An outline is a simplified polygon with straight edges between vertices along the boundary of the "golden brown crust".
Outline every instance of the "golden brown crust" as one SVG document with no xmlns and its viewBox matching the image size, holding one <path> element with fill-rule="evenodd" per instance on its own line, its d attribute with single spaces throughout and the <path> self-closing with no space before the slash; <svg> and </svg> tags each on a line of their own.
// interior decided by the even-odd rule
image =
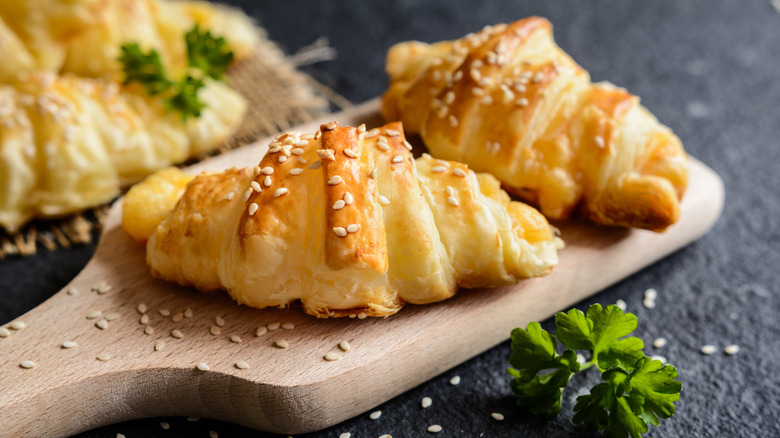
<svg viewBox="0 0 780 438">
<path fill-rule="evenodd" d="M 555 219 L 565 219 L 578 207 L 593 221 L 600 224 L 646 228 L 661 231 L 676 221 L 681 197 L 687 185 L 686 157 L 679 139 L 642 107 L 637 97 L 609 84 L 591 84 L 587 73 L 553 42 L 550 22 L 538 17 L 532 17 L 509 24 L 493 26 L 458 40 L 435 43 L 426 47 L 420 42 L 402 43 L 392 47 L 388 55 L 390 84 L 383 98 L 383 116 L 403 120 L 408 131 L 419 132 L 431 152 L 441 158 L 466 162 L 475 170 L 491 172 L 503 182 L 507 190 L 539 206 L 544 214 Z"/>
</svg>

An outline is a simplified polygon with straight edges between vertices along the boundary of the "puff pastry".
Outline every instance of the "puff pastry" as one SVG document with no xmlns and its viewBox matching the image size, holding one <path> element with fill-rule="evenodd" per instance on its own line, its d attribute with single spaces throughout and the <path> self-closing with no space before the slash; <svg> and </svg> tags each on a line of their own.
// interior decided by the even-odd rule
<svg viewBox="0 0 780 438">
<path fill-rule="evenodd" d="M 235 91 L 220 82 L 207 80 L 207 86 L 200 90 L 199 97 L 208 104 L 200 116 L 183 122 L 180 116 L 167 110 L 159 100 L 148 96 L 139 86 L 119 87 L 114 83 L 71 75 L 59 76 L 49 73 L 37 73 L 23 78 L 12 85 L 0 85 L 0 226 L 12 232 L 32 217 L 57 217 L 107 202 L 119 194 L 120 187 L 139 180 L 150 173 L 200 154 L 225 140 L 239 125 L 246 110 L 246 101 Z"/>
<path fill-rule="evenodd" d="M 475 174 L 465 165 L 424 156 L 415 161 L 408 148 L 399 122 L 366 132 L 364 127 L 339 127 L 332 121 L 312 136 L 295 132 L 278 135 L 257 167 L 201 174 L 189 183 L 182 197 L 147 242 L 147 261 L 154 276 L 203 290 L 226 289 L 237 302 L 255 307 L 286 306 L 299 299 L 307 313 L 321 317 L 354 315 L 385 316 L 398 312 L 403 303 L 429 303 L 449 298 L 461 287 L 487 287 L 514 283 L 517 279 L 547 274 L 557 262 L 557 249 L 563 246 L 543 216 L 532 207 L 510 200 L 495 178 L 486 174 Z M 131 197 L 155 190 L 142 182 L 129 193 L 125 202 L 140 203 Z M 125 222 L 139 219 L 124 215 Z"/>
<path fill-rule="evenodd" d="M 542 18 L 532 17 L 509 24 L 492 26 L 458 40 L 435 43 L 405 42 L 391 48 L 386 59 L 390 85 L 383 97 L 382 110 L 386 120 L 401 120 L 409 132 L 419 133 L 433 156 L 467 163 L 477 171 L 488 171 L 501 180 L 507 190 L 536 205 L 551 219 L 565 219 L 578 207 L 587 218 L 598 224 L 644 228 L 661 232 L 679 218 L 679 203 L 687 185 L 687 158 L 679 139 L 639 103 L 639 98 L 608 83 L 591 83 L 589 75 L 554 43 L 551 23 Z"/>
<path fill-rule="evenodd" d="M 226 38 L 238 60 L 247 57 L 258 44 L 259 36 L 251 20 L 238 10 L 201 1 L 127 0 L 27 0 L 0 2 L 0 54 L 0 82 L 13 82 L 19 73 L 46 72 L 64 73 L 68 72 L 91 77 L 99 77 L 117 82 L 121 80 L 121 66 L 117 61 L 121 44 L 137 41 L 145 50 L 156 49 L 167 67 L 175 69 L 186 67 L 186 50 L 182 35 L 196 24 Z"/>
</svg>

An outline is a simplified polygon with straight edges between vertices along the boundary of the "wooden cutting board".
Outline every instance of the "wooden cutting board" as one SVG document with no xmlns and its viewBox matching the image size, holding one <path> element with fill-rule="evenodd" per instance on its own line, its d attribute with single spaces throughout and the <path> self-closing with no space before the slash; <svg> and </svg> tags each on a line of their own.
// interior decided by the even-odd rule
<svg viewBox="0 0 780 438">
<path fill-rule="evenodd" d="M 222 293 L 205 294 L 151 278 L 145 263 L 145 247 L 129 239 L 121 230 L 121 201 L 113 205 L 95 255 L 86 267 L 66 288 L 18 319 L 26 326 L 0 338 L 0 434 L 17 437 L 65 436 L 117 421 L 159 416 L 192 416 L 214 418 L 272 432 L 294 434 L 325 428 L 368 410 L 507 339 L 512 328 L 543 319 L 640 270 L 702 236 L 716 221 L 722 209 L 724 190 L 719 176 L 694 158 L 690 164 L 690 185 L 682 204 L 681 220 L 661 235 L 647 231 L 606 228 L 572 221 L 558 224 L 567 246 L 560 253 L 560 265 L 548 276 L 497 289 L 463 290 L 446 302 L 422 306 L 408 305 L 394 316 L 383 319 L 356 319 L 318 320 L 295 308 L 259 310 L 236 305 Z M 267 140 L 193 165 L 192 172 L 256 164 L 266 150 Z M 320 123 L 338 119 L 341 125 L 366 123 L 369 128 L 382 125 L 376 100 L 296 129 L 302 132 L 314 132 Z M 145 333 L 138 306 L 144 303 L 151 333 Z M 257 336 L 258 327 L 286 325 Z M 340 361 L 326 361 L 323 357 L 330 352 L 340 353 Z M 95 325 L 103 318 L 111 319 L 104 330 Z M 351 344 L 348 353 L 339 349 L 342 340 Z M 34 361 L 34 368 L 22 368 L 22 361 Z M 284 339 L 290 347 L 281 349 L 275 343 Z M 92 311 L 101 311 L 102 317 L 88 319 Z M 64 348 L 63 342 L 76 342 L 76 347 Z M 210 369 L 205 371 L 196 368 L 201 361 Z M 239 369 L 237 362 L 244 361 L 249 368 Z"/>
</svg>

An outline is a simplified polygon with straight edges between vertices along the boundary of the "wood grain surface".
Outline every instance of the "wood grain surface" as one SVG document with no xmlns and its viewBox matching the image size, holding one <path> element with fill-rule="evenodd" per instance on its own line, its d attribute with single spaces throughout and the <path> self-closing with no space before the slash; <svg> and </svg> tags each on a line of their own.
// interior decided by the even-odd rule
<svg viewBox="0 0 780 438">
<path fill-rule="evenodd" d="M 450 301 L 424 306 L 408 305 L 396 315 L 382 319 L 316 319 L 295 308 L 259 310 L 236 305 L 223 293 L 205 294 L 151 278 L 145 262 L 145 248 L 121 232 L 121 202 L 114 203 L 98 248 L 90 263 L 66 288 L 18 319 L 26 326 L 18 331 L 3 324 L 10 334 L 0 339 L 0 432 L 1 436 L 28 437 L 65 436 L 106 424 L 137 418 L 175 415 L 214 418 L 268 431 L 291 434 L 322 429 L 365 411 L 506 340 L 512 328 L 543 319 L 624 278 L 704 235 L 719 217 L 723 202 L 723 183 L 713 171 L 694 159 L 690 163 L 690 186 L 682 203 L 681 220 L 664 233 L 599 227 L 572 221 L 557 224 L 568 247 L 560 252 L 560 264 L 551 275 L 496 289 L 462 290 Z M 267 140 L 194 165 L 191 171 L 257 164 L 268 144 Z M 369 128 L 380 125 L 377 99 L 296 130 L 312 133 L 320 123 L 338 119 L 341 125 L 366 123 Z M 257 337 L 258 327 L 292 323 L 294 327 L 271 329 Z M 138 305 L 144 303 L 149 323 L 142 324 Z M 333 351 L 342 359 L 328 362 L 323 357 Z M 351 344 L 348 353 L 338 348 L 342 340 Z M 22 361 L 34 361 L 34 368 L 21 367 Z M 196 367 L 201 361 L 210 368 L 204 372 Z M 288 349 L 275 345 L 280 340 L 288 341 Z M 102 316 L 89 320 L 92 311 L 100 311 Z M 237 362 L 245 361 L 249 368 L 239 369 Z M 105 329 L 97 327 L 98 321 L 107 320 Z M 62 346 L 67 341 L 77 343 L 70 349 Z"/>
</svg>

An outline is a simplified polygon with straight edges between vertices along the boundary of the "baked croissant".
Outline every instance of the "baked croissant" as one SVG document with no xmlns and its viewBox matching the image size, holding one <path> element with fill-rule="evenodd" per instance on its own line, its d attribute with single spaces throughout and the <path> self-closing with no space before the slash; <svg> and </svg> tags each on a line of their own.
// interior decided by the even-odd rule
<svg viewBox="0 0 780 438">
<path fill-rule="evenodd" d="M 493 176 L 474 173 L 462 164 L 435 159 L 427 155 L 414 161 L 399 122 L 366 132 L 364 127 L 339 127 L 333 121 L 311 136 L 295 132 L 278 135 L 257 167 L 201 174 L 188 184 L 184 193 L 147 242 L 147 261 L 154 276 L 206 291 L 225 288 L 236 301 L 253 307 L 286 306 L 299 299 L 307 313 L 321 317 L 354 315 L 385 316 L 398 312 L 403 303 L 429 303 L 449 298 L 461 287 L 485 287 L 509 284 L 523 278 L 547 274 L 557 262 L 557 249 L 563 245 L 540 212 L 524 204 L 511 201 Z M 161 183 L 159 176 L 132 188 L 123 205 L 140 205 Z M 123 225 L 137 228 L 137 208 L 123 213 Z M 161 187 L 160 191 L 174 193 L 176 189 Z"/>
<path fill-rule="evenodd" d="M 165 66 L 174 69 L 185 67 L 187 58 L 183 35 L 196 24 L 227 39 L 237 59 L 248 57 L 258 44 L 259 36 L 251 20 L 238 10 L 201 1 L 127 0 L 27 0 L 0 2 L 0 57 L 0 82 L 13 82 L 19 73 L 46 72 L 64 73 L 68 72 L 91 77 L 99 77 L 117 82 L 121 80 L 121 67 L 118 61 L 121 44 L 138 42 L 144 50 L 153 49 L 158 51 Z"/>
<path fill-rule="evenodd" d="M 238 93 L 222 83 L 206 79 L 207 85 L 199 91 L 199 96 L 207 105 L 198 118 L 190 118 L 184 123 L 179 114 L 170 112 L 159 99 L 149 96 L 136 84 L 120 87 L 113 83 L 71 75 L 57 76 L 47 72 L 27 76 L 13 85 L 0 85 L 0 226 L 12 232 L 32 217 L 57 217 L 109 201 L 119 194 L 120 187 L 139 180 L 158 169 L 178 163 L 212 148 L 230 136 L 240 123 L 246 110 L 246 102 Z"/>
<path fill-rule="evenodd" d="M 409 133 L 419 133 L 432 154 L 440 158 L 465 162 L 478 171 L 488 171 L 501 180 L 507 190 L 538 206 L 547 217 L 564 220 L 578 207 L 587 218 L 598 224 L 644 228 L 661 232 L 679 218 L 679 204 L 687 185 L 687 157 L 678 138 L 639 103 L 639 98 L 608 83 L 591 83 L 588 74 L 554 43 L 550 23 L 543 18 L 532 17 L 506 25 L 492 26 L 458 40 L 435 43 L 405 42 L 391 48 L 386 59 L 390 85 L 383 97 L 382 112 L 386 120 L 401 120 Z"/>
</svg>

